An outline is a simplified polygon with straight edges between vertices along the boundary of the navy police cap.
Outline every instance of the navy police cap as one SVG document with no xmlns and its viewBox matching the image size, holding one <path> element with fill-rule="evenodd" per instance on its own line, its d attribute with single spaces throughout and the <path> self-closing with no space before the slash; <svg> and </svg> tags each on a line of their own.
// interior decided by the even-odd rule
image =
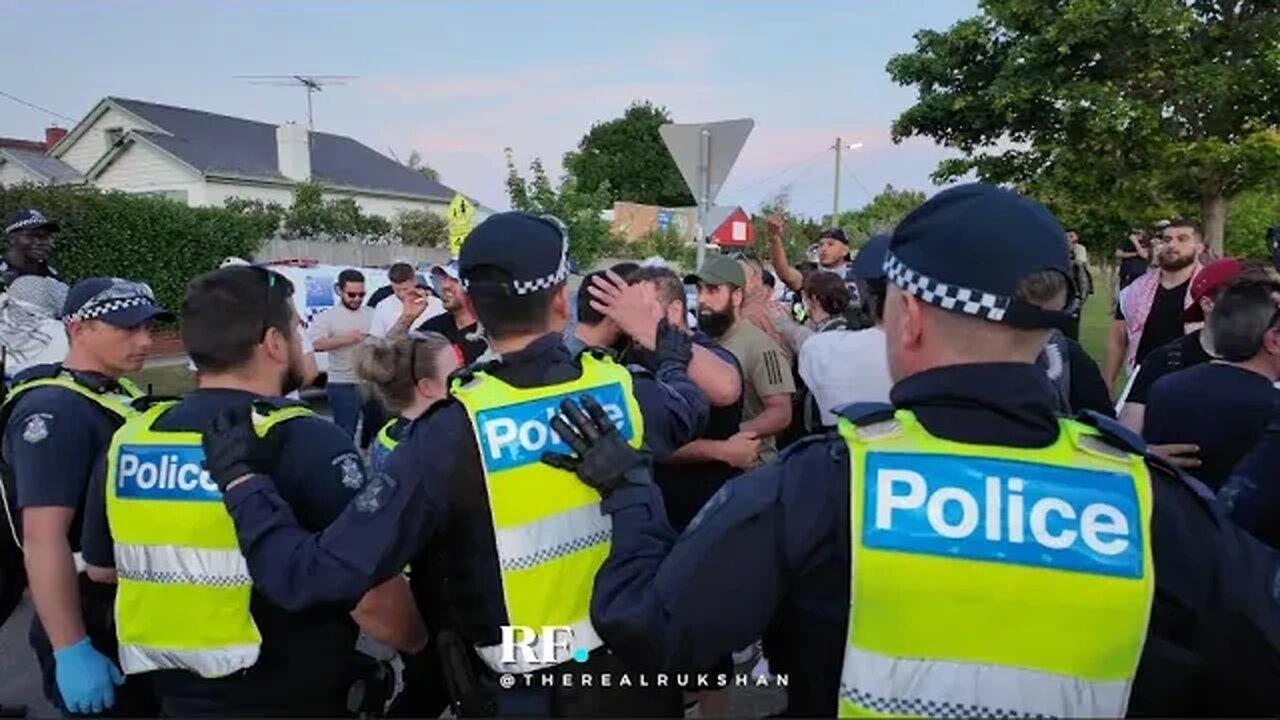
<svg viewBox="0 0 1280 720">
<path fill-rule="evenodd" d="M 550 216 L 538 216 L 523 212 L 506 212 L 492 215 L 474 228 L 465 239 L 458 260 L 458 273 L 467 291 L 495 291 L 519 295 L 525 295 L 552 288 L 566 281 L 569 274 L 567 233 L 562 223 Z M 474 273 L 485 266 L 497 269 L 510 278 L 499 282 L 490 281 L 476 282 Z"/>
<path fill-rule="evenodd" d="M 852 263 L 852 269 L 855 276 L 863 281 L 881 280 L 885 279 L 884 268 L 884 262 L 890 242 L 890 234 L 876 234 L 867 243 L 860 248 Z"/>
<path fill-rule="evenodd" d="M 946 310 L 1024 328 L 1045 328 L 1059 326 L 1068 315 L 1064 312 L 1043 309 L 1014 298 L 1020 282 L 1034 273 L 1050 270 L 1063 273 L 1070 287 L 1070 262 L 1063 228 L 1045 206 L 1007 190 L 987 184 L 973 183 L 950 188 L 934 196 L 903 219 L 893 233 L 883 266 L 888 281 L 924 302 Z"/>
</svg>

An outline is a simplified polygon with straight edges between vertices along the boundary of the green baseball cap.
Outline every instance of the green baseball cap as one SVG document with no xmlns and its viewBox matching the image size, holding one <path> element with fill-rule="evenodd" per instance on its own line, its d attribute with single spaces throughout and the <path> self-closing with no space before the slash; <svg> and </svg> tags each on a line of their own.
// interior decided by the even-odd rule
<svg viewBox="0 0 1280 720">
<path fill-rule="evenodd" d="M 727 256 L 718 254 L 707 257 L 698 272 L 685 277 L 683 281 L 687 284 L 730 285 L 734 287 L 741 288 L 745 286 L 746 279 L 744 270 L 739 262 Z"/>
</svg>

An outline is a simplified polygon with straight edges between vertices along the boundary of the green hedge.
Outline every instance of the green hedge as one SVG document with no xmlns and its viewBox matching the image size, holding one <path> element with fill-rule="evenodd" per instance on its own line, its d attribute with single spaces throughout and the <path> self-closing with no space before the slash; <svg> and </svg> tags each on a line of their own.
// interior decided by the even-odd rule
<svg viewBox="0 0 1280 720">
<path fill-rule="evenodd" d="M 187 281 L 216 267 L 228 256 L 251 257 L 265 241 L 261 227 L 251 218 L 220 208 L 192 208 L 174 201 L 80 188 L 23 186 L 0 188 L 0 218 L 20 208 L 35 208 L 61 225 L 52 263 L 69 283 L 90 276 L 115 276 L 148 282 L 164 306 L 177 312 Z"/>
</svg>

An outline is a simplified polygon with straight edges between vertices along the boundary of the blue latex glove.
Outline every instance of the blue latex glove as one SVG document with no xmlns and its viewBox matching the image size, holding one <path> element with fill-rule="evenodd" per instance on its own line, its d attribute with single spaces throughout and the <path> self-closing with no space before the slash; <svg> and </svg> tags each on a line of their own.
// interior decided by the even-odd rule
<svg viewBox="0 0 1280 720">
<path fill-rule="evenodd" d="M 54 652 L 57 685 L 66 710 L 71 713 L 86 714 L 102 713 L 115 704 L 115 687 L 124 683 L 124 677 L 114 663 L 96 650 L 86 636 L 81 641 Z"/>
</svg>

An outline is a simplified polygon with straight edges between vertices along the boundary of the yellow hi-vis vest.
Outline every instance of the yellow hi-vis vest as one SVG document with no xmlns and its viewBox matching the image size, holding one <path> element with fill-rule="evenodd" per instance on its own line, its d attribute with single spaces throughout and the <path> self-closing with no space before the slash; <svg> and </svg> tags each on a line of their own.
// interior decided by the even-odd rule
<svg viewBox="0 0 1280 720">
<path fill-rule="evenodd" d="M 601 496 L 571 473 L 540 462 L 543 451 L 573 453 L 551 428 L 550 420 L 558 415 L 561 401 L 591 394 L 616 423 L 622 436 L 635 448 L 643 443 L 643 418 L 632 391 L 632 378 L 626 368 L 587 352 L 580 357 L 583 372 L 578 379 L 555 385 L 533 388 L 516 388 L 480 370 L 469 380 L 455 379 L 451 391 L 466 409 L 477 439 L 494 528 L 505 608 L 510 626 L 523 630 L 525 640 L 534 639 L 532 649 L 550 648 L 555 642 L 544 642 L 543 628 L 567 627 L 572 636 L 572 648 L 555 647 L 555 657 L 532 658 L 511 643 L 476 648 L 488 667 L 499 673 L 526 673 L 559 664 L 604 645 L 590 621 L 589 610 L 595 576 L 609 554 L 612 519 L 600 509 Z"/>
<path fill-rule="evenodd" d="M 910 412 L 899 410 L 893 420 L 859 427 L 842 417 L 838 427 L 851 452 L 851 608 L 839 695 L 841 717 L 1123 717 L 1146 636 L 1154 589 L 1150 536 L 1152 505 L 1149 473 L 1142 458 L 1109 445 L 1093 427 L 1063 419 L 1058 441 L 1041 450 L 958 443 L 931 436 Z"/>
<path fill-rule="evenodd" d="M 58 374 L 34 379 L 16 385 L 4 400 L 0 415 L 5 419 L 0 425 L 2 431 L 12 412 L 18 398 L 27 391 L 44 387 L 59 387 L 78 394 L 95 403 L 112 415 L 118 417 L 121 423 L 136 414 L 131 403 L 144 395 L 129 379 L 121 378 L 117 382 L 121 392 L 109 392 L 93 389 L 76 382 L 70 372 L 62 370 Z M 22 548 L 22 540 L 14 518 L 18 508 L 12 507 L 6 482 L 0 482 L 0 502 L 3 506 L 8 529 L 18 547 Z M 78 552 L 76 556 L 77 567 L 83 572 Z"/>
<path fill-rule="evenodd" d="M 223 677 L 256 664 L 262 638 L 249 610 L 253 581 L 239 547 L 234 525 L 222 502 L 222 494 L 203 467 L 202 439 L 199 432 L 160 432 L 152 429 L 157 419 L 176 403 L 163 403 L 128 421 L 114 436 L 107 458 L 106 508 L 114 549 L 118 587 L 115 608 L 121 667 L 127 675 L 165 669 L 187 670 L 208 678 Z M 261 437 L 281 422 L 314 415 L 308 408 L 292 407 L 260 414 L 255 406 L 254 425 Z"/>
</svg>

